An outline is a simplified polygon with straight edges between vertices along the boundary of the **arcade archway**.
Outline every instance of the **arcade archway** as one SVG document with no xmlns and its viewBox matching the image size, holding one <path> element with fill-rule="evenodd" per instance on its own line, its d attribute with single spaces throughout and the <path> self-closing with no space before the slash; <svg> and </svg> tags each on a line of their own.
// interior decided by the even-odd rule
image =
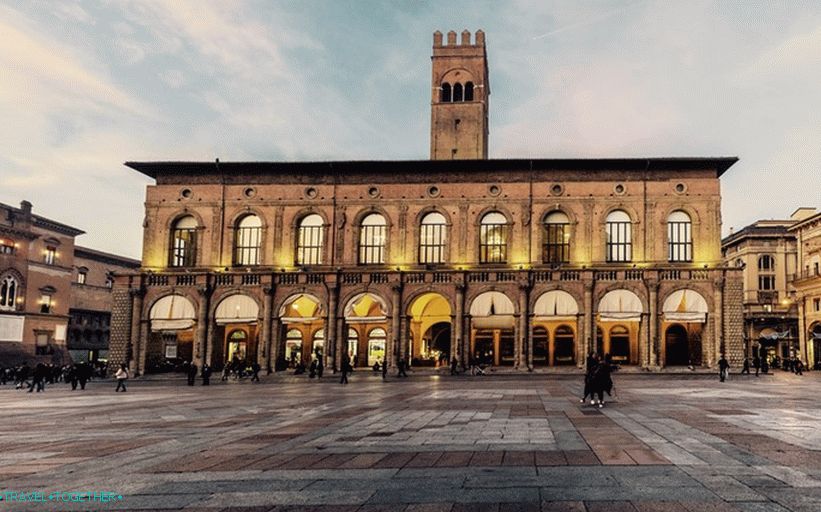
<svg viewBox="0 0 821 512">
<path fill-rule="evenodd" d="M 425 293 L 414 300 L 409 308 L 411 343 L 411 361 L 413 365 L 424 366 L 446 365 L 451 357 L 451 306 L 445 297 L 437 293 Z"/>
<path fill-rule="evenodd" d="M 300 363 L 308 364 L 316 354 L 315 350 L 320 344 L 324 349 L 324 327 L 325 321 L 323 307 L 319 299 L 311 294 L 299 293 L 287 298 L 279 309 L 282 339 L 279 359 L 277 363 L 277 369 L 291 368 Z M 316 339 L 319 333 L 320 338 Z"/>
<path fill-rule="evenodd" d="M 576 339 L 575 332 L 579 311 L 578 304 L 571 294 L 562 290 L 553 290 L 544 293 L 538 298 L 533 307 L 533 366 L 573 365 L 576 361 Z"/>
<path fill-rule="evenodd" d="M 474 363 L 501 366 L 511 366 L 515 364 L 515 309 L 512 301 L 504 294 L 494 291 L 480 294 L 472 302 L 470 307 L 471 323 L 471 353 Z"/>
<path fill-rule="evenodd" d="M 162 297 L 153 304 L 149 312 L 150 326 L 150 333 L 147 347 L 146 362 L 146 372 L 156 371 L 167 362 L 175 363 L 182 360 L 189 361 L 193 359 L 193 350 L 194 326 L 196 322 L 196 310 L 194 304 L 186 297 L 177 294 L 173 294 Z"/>
<path fill-rule="evenodd" d="M 356 295 L 347 302 L 344 309 L 344 317 L 347 328 L 346 350 L 350 359 L 352 366 L 373 366 L 369 361 L 378 359 L 381 361 L 384 357 L 387 346 L 388 321 L 387 314 L 388 309 L 384 298 L 369 292 Z M 381 350 L 379 347 L 381 339 Z"/>
<path fill-rule="evenodd" d="M 257 360 L 258 336 L 258 320 L 259 308 L 257 302 L 249 296 L 241 294 L 234 294 L 222 299 L 217 306 L 214 317 L 216 325 L 215 339 L 219 341 L 214 348 L 212 360 L 217 367 L 230 362 L 238 364 L 250 364 Z"/>
<path fill-rule="evenodd" d="M 662 307 L 664 332 L 664 341 L 662 345 L 664 365 L 669 366 L 684 366 L 691 365 L 698 366 L 702 364 L 703 355 L 701 342 L 708 311 L 708 306 L 706 301 L 700 293 L 690 289 L 681 289 L 670 294 L 665 300 Z"/>
<path fill-rule="evenodd" d="M 597 342 L 601 353 L 610 355 L 614 363 L 621 364 L 638 364 L 638 342 L 641 318 L 644 311 L 641 299 L 631 291 L 623 289 L 607 292 L 598 303 L 598 325 L 602 332 L 601 343 Z"/>
</svg>

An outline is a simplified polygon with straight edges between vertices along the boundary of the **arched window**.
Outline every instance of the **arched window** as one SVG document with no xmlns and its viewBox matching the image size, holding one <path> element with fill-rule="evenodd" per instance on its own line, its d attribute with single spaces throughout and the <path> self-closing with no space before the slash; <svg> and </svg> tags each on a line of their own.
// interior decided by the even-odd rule
<svg viewBox="0 0 821 512">
<path fill-rule="evenodd" d="M 234 265 L 258 265 L 260 262 L 260 254 L 262 223 L 260 218 L 255 215 L 245 215 L 236 226 Z"/>
<path fill-rule="evenodd" d="M 385 357 L 386 335 L 386 331 L 381 328 L 374 328 L 369 332 L 368 341 L 367 366 L 373 366 L 377 361 L 381 364 Z"/>
<path fill-rule="evenodd" d="M 173 224 L 171 239 L 171 249 L 169 259 L 169 265 L 173 267 L 187 267 L 196 265 L 197 235 L 197 222 L 193 216 L 188 215 L 180 218 Z"/>
<path fill-rule="evenodd" d="M 474 84 L 470 81 L 465 84 L 464 95 L 464 100 L 467 101 L 473 101 L 474 97 Z"/>
<path fill-rule="evenodd" d="M 312 354 L 317 357 L 321 356 L 325 351 L 325 344 L 324 329 L 320 329 L 315 332 L 313 337 Z"/>
<path fill-rule="evenodd" d="M 767 291 L 775 290 L 775 259 L 770 255 L 761 255 L 758 260 L 758 270 L 759 274 L 758 279 L 759 283 L 758 290 Z"/>
<path fill-rule="evenodd" d="M 318 265 L 322 264 L 322 257 L 324 237 L 323 224 L 323 218 L 317 214 L 309 214 L 300 221 L 297 246 L 297 265 Z"/>
<path fill-rule="evenodd" d="M 679 210 L 673 212 L 669 215 L 667 220 L 668 248 L 668 258 L 670 262 L 692 262 L 692 245 L 691 222 L 690 216 L 684 212 Z"/>
<path fill-rule="evenodd" d="M 12 276 L 5 276 L 0 283 L 0 310 L 10 311 L 15 309 L 19 285 L 16 279 Z"/>
<path fill-rule="evenodd" d="M 452 96 L 451 85 L 446 82 L 441 85 L 441 91 L 440 102 L 451 102 Z"/>
<path fill-rule="evenodd" d="M 630 218 L 626 212 L 619 210 L 615 210 L 608 215 L 606 219 L 606 234 L 607 238 L 606 255 L 607 262 L 630 262 L 632 259 L 632 226 Z"/>
<path fill-rule="evenodd" d="M 567 215 L 560 211 L 556 211 L 547 215 L 544 222 L 545 236 L 543 250 L 543 263 L 556 264 L 566 263 L 569 261 L 570 243 L 570 224 Z"/>
<path fill-rule="evenodd" d="M 358 332 L 354 329 L 350 328 L 348 329 L 347 346 L 347 355 L 350 357 L 351 365 L 356 366 L 356 362 L 358 351 L 358 343 L 359 339 Z"/>
<path fill-rule="evenodd" d="M 447 226 L 445 217 L 441 213 L 435 212 L 431 212 L 424 216 L 421 222 L 420 230 L 419 251 L 419 263 L 426 264 L 437 264 L 445 262 L 445 251 L 447 236 Z"/>
<path fill-rule="evenodd" d="M 508 228 L 507 218 L 502 214 L 498 212 L 489 212 L 482 217 L 480 224 L 480 263 L 506 263 L 507 259 L 507 250 Z"/>
<path fill-rule="evenodd" d="M 455 102 L 459 102 L 463 101 L 463 87 L 461 83 L 456 83 L 453 88 L 453 101 Z"/>
<path fill-rule="evenodd" d="M 384 252 L 386 237 L 386 222 L 384 217 L 376 213 L 367 215 L 362 221 L 360 228 L 359 264 L 383 264 L 385 261 L 384 256 Z"/>
<path fill-rule="evenodd" d="M 302 354 L 302 344 L 303 340 L 301 331 L 297 329 L 289 329 L 286 334 L 285 358 L 288 363 L 292 367 L 301 362 Z"/>
</svg>

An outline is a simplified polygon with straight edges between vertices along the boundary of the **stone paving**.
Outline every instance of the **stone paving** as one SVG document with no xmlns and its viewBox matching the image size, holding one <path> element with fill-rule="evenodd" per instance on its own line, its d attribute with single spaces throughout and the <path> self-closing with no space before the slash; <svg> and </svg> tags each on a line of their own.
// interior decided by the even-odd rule
<svg viewBox="0 0 821 512">
<path fill-rule="evenodd" d="M 821 401 L 814 394 L 821 383 L 821 371 L 800 377 L 780 372 L 759 378 L 735 376 L 722 385 L 715 376 L 615 374 L 617 396 L 602 409 L 579 403 L 581 377 L 540 375 L 472 377 L 418 376 L 384 382 L 372 374 L 356 372 L 346 387 L 328 375 L 320 382 L 295 377 L 269 376 L 260 384 L 233 382 L 191 388 L 176 380 L 133 381 L 127 393 L 113 393 L 113 383 L 92 382 L 84 393 L 57 384 L 36 395 L 0 386 L 0 413 L 4 419 L 0 445 L 0 492 L 111 491 L 123 498 L 106 503 L 27 503 L 0 501 L 0 510 L 130 510 L 255 511 L 312 510 L 343 511 L 723 511 L 820 511 L 821 500 Z"/>
</svg>

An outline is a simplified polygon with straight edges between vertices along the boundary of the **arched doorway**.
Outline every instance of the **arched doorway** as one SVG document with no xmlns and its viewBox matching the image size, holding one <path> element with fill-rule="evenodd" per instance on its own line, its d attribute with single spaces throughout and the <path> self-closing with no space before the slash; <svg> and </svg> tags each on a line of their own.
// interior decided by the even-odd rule
<svg viewBox="0 0 821 512">
<path fill-rule="evenodd" d="M 544 366 L 548 365 L 548 360 L 549 352 L 548 348 L 549 342 L 547 329 L 541 326 L 538 326 L 533 329 L 532 339 L 533 347 L 533 366 Z"/>
<path fill-rule="evenodd" d="M 642 301 L 634 292 L 624 289 L 618 289 L 607 292 L 601 299 L 598 306 L 598 319 L 605 334 L 601 353 L 605 355 L 609 353 L 615 363 L 620 364 L 636 364 L 638 360 L 638 341 L 641 318 L 644 311 Z"/>
<path fill-rule="evenodd" d="M 690 364 L 689 355 L 689 347 L 687 330 L 681 324 L 674 324 L 667 327 L 665 334 L 665 350 L 666 354 L 665 363 L 666 366 L 685 366 Z"/>
<path fill-rule="evenodd" d="M 319 329 L 314 333 L 311 354 L 311 358 L 317 359 L 323 356 L 325 352 L 325 342 L 324 329 Z"/>
<path fill-rule="evenodd" d="M 665 300 L 662 307 L 664 326 L 663 360 L 667 366 L 701 365 L 703 356 L 701 342 L 703 330 L 708 312 L 707 302 L 699 292 L 689 289 L 683 289 L 672 292 Z"/>
<path fill-rule="evenodd" d="M 619 325 L 611 328 L 609 335 L 610 346 L 609 353 L 615 363 L 625 363 L 629 361 L 630 355 L 630 337 L 629 330 L 623 326 Z"/>
<path fill-rule="evenodd" d="M 471 324 L 471 350 L 474 359 L 484 364 L 511 366 L 516 363 L 515 342 L 515 309 L 512 301 L 505 295 L 500 292 L 493 291 L 483 293 L 474 298 L 470 306 Z"/>
<path fill-rule="evenodd" d="M 378 363 L 381 365 L 384 361 L 387 335 L 386 331 L 382 327 L 372 328 L 368 335 L 367 366 L 371 367 Z"/>
<path fill-rule="evenodd" d="M 283 303 L 279 310 L 282 336 L 279 354 L 279 359 L 276 364 L 276 369 L 281 370 L 291 367 L 300 362 L 309 362 L 315 355 L 314 349 L 317 344 L 324 346 L 324 332 L 325 316 L 324 309 L 320 301 L 316 296 L 304 293 L 300 293 L 288 297 Z"/>
<path fill-rule="evenodd" d="M 561 325 L 554 331 L 554 340 L 553 365 L 575 365 L 575 337 L 573 328 L 566 325 Z"/>
<path fill-rule="evenodd" d="M 184 361 L 190 361 L 194 359 L 193 341 L 196 310 L 192 302 L 182 295 L 172 294 L 161 298 L 154 303 L 149 311 L 150 327 L 150 334 L 146 352 L 145 372 L 158 371 L 169 363 L 175 364 Z M 204 358 L 205 354 L 199 354 L 199 358 Z"/>
<path fill-rule="evenodd" d="M 810 327 L 809 338 L 813 352 L 811 358 L 808 362 L 811 368 L 818 368 L 821 364 L 821 323 L 816 323 Z"/>
<path fill-rule="evenodd" d="M 257 302 L 251 297 L 241 294 L 234 294 L 226 297 L 220 301 L 215 310 L 216 336 L 221 342 L 214 350 L 213 363 L 218 366 L 231 362 L 237 362 L 249 364 L 257 360 L 257 331 L 259 308 Z"/>
<path fill-rule="evenodd" d="M 545 329 L 548 339 L 548 356 L 543 361 L 536 356 L 536 347 L 534 338 L 534 352 L 533 361 L 534 367 L 543 364 L 547 364 L 551 366 L 576 363 L 576 349 L 574 329 L 567 324 L 576 325 L 579 312 L 578 305 L 574 297 L 564 290 L 552 290 L 541 294 L 534 305 L 532 323 Z"/>
<path fill-rule="evenodd" d="M 371 351 L 372 347 L 375 355 L 380 353 L 371 342 L 371 334 L 378 328 L 376 340 L 382 339 L 381 357 L 384 358 L 387 341 L 388 324 L 387 317 L 388 308 L 383 298 L 373 293 L 367 292 L 352 297 L 347 303 L 344 309 L 344 315 L 345 321 L 348 326 L 348 353 L 352 366 L 371 366 L 372 356 Z"/>
<path fill-rule="evenodd" d="M 422 295 L 413 300 L 409 308 L 411 344 L 410 348 L 412 365 L 425 366 L 434 366 L 444 361 L 446 365 L 451 356 L 451 307 L 446 298 L 440 294 L 431 292 Z"/>
</svg>

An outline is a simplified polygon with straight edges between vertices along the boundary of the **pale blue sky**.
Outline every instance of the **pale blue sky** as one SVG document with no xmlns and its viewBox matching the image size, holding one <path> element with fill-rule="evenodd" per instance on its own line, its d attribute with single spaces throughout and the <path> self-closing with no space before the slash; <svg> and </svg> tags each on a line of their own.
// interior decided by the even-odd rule
<svg viewBox="0 0 821 512">
<path fill-rule="evenodd" d="M 796 207 L 821 205 L 821 2 L 727 1 L 556 1 L 386 2 L 348 1 L 116 1 L 92 2 L 0 2 L 0 201 L 13 204 L 28 198 L 36 212 L 87 230 L 78 243 L 131 256 L 140 256 L 144 188 L 150 181 L 121 165 L 125 160 L 284 160 L 419 159 L 428 158 L 430 57 L 433 30 L 484 29 L 487 38 L 491 79 L 490 157 L 739 156 L 741 160 L 722 178 L 724 233 L 762 218 L 786 218 Z"/>
</svg>

